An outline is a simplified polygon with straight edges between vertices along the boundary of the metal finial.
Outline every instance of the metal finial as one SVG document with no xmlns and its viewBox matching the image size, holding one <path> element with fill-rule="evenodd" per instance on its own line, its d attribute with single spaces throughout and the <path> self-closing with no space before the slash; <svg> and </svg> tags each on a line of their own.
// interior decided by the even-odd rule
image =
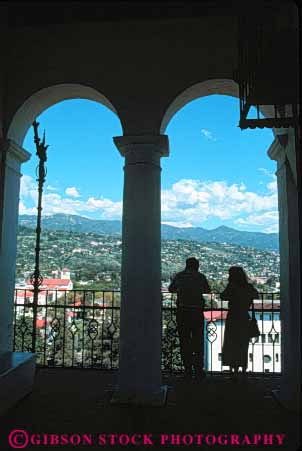
<svg viewBox="0 0 302 451">
<path fill-rule="evenodd" d="M 36 153 L 39 159 L 39 163 L 37 167 L 38 197 L 36 237 L 35 258 L 35 268 L 30 280 L 33 286 L 33 324 L 32 347 L 32 352 L 35 352 L 36 344 L 36 327 L 38 303 L 38 298 L 40 287 L 44 281 L 40 271 L 40 244 L 41 228 L 42 206 L 42 202 L 43 186 L 45 181 L 46 173 L 45 163 L 47 159 L 46 151 L 49 146 L 45 144 L 45 129 L 42 142 L 40 142 L 38 131 L 39 123 L 35 120 L 32 125 L 34 129 L 34 140 L 37 152 Z"/>
</svg>

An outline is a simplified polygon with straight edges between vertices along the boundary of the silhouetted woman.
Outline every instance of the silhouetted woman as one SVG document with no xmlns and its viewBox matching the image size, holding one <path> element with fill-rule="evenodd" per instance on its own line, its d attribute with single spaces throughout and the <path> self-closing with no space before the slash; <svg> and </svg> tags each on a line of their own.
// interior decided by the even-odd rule
<svg viewBox="0 0 302 451">
<path fill-rule="evenodd" d="M 220 295 L 222 300 L 227 300 L 229 309 L 226 321 L 223 346 L 222 351 L 222 365 L 228 365 L 235 376 L 237 376 L 239 367 L 242 367 L 242 372 L 245 374 L 248 363 L 248 348 L 249 344 L 248 327 L 249 316 L 248 312 L 253 300 L 259 297 L 258 291 L 247 281 L 247 277 L 243 268 L 234 266 L 229 269 L 229 277 L 228 284 L 224 291 Z"/>
</svg>

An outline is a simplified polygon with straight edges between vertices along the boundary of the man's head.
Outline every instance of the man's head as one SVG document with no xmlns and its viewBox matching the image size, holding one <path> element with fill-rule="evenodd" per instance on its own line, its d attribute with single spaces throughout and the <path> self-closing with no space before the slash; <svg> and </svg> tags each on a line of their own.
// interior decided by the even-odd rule
<svg viewBox="0 0 302 451">
<path fill-rule="evenodd" d="M 186 260 L 186 269 L 198 271 L 199 266 L 199 262 L 195 257 L 191 257 Z"/>
</svg>

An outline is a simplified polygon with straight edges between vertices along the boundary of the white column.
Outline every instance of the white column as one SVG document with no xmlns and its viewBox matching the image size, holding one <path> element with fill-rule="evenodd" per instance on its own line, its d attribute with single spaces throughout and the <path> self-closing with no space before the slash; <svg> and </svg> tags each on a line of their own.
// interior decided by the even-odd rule
<svg viewBox="0 0 302 451">
<path fill-rule="evenodd" d="M 21 175 L 20 170 L 21 163 L 25 162 L 30 158 L 30 154 L 11 140 L 0 142 L 0 148 L 1 160 L 4 151 L 6 154 L 3 211 L 1 244 L 0 251 L 0 348 L 0 352 L 12 351 L 13 343 L 13 307 L 15 279 L 15 270 L 17 243 L 18 207 L 19 202 L 20 180 Z"/>
<path fill-rule="evenodd" d="M 168 138 L 164 135 L 156 136 L 126 136 L 114 138 L 114 142 L 125 159 L 124 174 L 122 267 L 121 288 L 121 315 L 120 338 L 119 383 L 118 389 L 112 402 L 127 402 L 137 404 L 160 404 L 165 396 L 164 389 L 161 385 L 161 339 L 162 331 L 161 308 L 161 209 L 160 156 L 168 156 Z"/>
<path fill-rule="evenodd" d="M 281 145 L 278 138 L 275 139 L 268 152 L 270 158 L 277 161 L 277 172 L 279 215 L 280 268 L 280 294 L 282 354 L 282 378 L 278 397 L 285 406 L 292 410 L 297 410 L 300 397 L 300 380 L 301 351 L 300 347 L 301 339 L 301 322 L 300 309 L 301 299 L 299 241 L 298 201 L 297 180 L 295 172 L 294 155 L 291 154 L 295 152 L 294 138 L 290 132 L 288 144 L 284 139 L 284 146 Z"/>
</svg>

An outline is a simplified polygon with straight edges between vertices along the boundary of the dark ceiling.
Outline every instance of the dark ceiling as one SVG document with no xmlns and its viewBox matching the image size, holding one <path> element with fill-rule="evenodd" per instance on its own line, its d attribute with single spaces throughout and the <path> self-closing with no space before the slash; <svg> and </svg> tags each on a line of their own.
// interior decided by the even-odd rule
<svg viewBox="0 0 302 451">
<path fill-rule="evenodd" d="M 35 25 L 68 23 L 107 20 L 153 19 L 166 18 L 189 17 L 206 14 L 210 10 L 217 7 L 219 2 L 213 1 L 207 1 L 151 2 L 133 2 L 129 1 L 119 2 L 35 2 L 0 2 L 0 22 L 10 27 L 29 26 Z M 224 4 L 225 13 L 228 10 L 232 1 L 226 0 Z"/>
<path fill-rule="evenodd" d="M 110 21 L 117 20 L 146 19 L 150 20 L 154 19 L 179 18 L 193 17 L 216 13 L 223 15 L 232 14 L 240 9 L 247 8 L 250 4 L 252 9 L 254 8 L 256 3 L 269 8 L 276 7 L 276 4 L 287 4 L 293 2 L 290 0 L 255 0 L 251 1 L 245 0 L 208 0 L 188 1 L 169 1 L 165 2 L 161 1 L 146 2 L 140 1 L 104 1 L 92 2 L 88 1 L 60 2 L 24 2 L 5 1 L 0 3 L 0 22 L 2 26 L 11 28 L 28 26 L 82 22 L 101 21 L 106 20 Z"/>
<path fill-rule="evenodd" d="M 294 5 L 300 7 L 300 0 L 201 0 L 195 1 L 188 0 L 184 1 L 93 1 L 28 2 L 0 1 L 0 32 L 10 29 L 45 26 L 49 25 L 88 22 L 113 21 L 148 20 L 187 18 L 211 15 L 228 16 L 245 15 L 249 17 L 254 15 L 256 19 L 263 16 L 263 11 L 267 12 L 268 22 L 273 11 L 283 17 L 287 17 L 287 11 L 291 10 Z"/>
</svg>

